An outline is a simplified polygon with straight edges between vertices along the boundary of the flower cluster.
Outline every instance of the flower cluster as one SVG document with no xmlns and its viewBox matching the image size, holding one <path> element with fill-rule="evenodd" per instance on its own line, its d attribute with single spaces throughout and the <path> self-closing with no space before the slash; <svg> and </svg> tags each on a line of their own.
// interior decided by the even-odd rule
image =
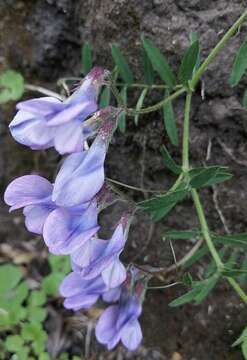
<svg viewBox="0 0 247 360">
<path fill-rule="evenodd" d="M 64 306 L 70 310 L 89 309 L 100 298 L 107 302 L 119 302 L 103 312 L 96 327 L 96 336 L 99 342 L 111 349 L 120 341 L 130 350 L 136 349 L 140 343 L 142 335 L 138 319 L 141 312 L 142 296 L 138 295 L 136 283 L 140 277 L 135 269 L 127 270 L 119 258 L 127 239 L 129 226 L 132 218 L 131 213 L 124 214 L 118 222 L 110 239 L 105 240 L 98 237 L 99 228 L 98 215 L 109 199 L 109 191 L 105 183 L 104 163 L 109 143 L 117 124 L 119 109 L 109 107 L 98 111 L 97 98 L 107 72 L 97 67 L 88 74 L 78 89 L 66 100 L 62 102 L 52 97 L 46 97 L 22 102 L 17 105 L 18 112 L 10 124 L 10 131 L 15 140 L 35 150 L 53 147 L 61 154 L 68 154 L 61 167 L 53 183 L 38 175 L 28 175 L 20 177 L 11 182 L 5 192 L 5 202 L 10 206 L 10 211 L 22 208 L 27 229 L 31 232 L 42 235 L 50 252 L 57 255 L 63 254 L 71 257 L 72 272 L 64 279 L 60 287 L 61 295 L 65 297 Z M 83 147 L 87 138 L 94 138 L 88 150 Z"/>
</svg>

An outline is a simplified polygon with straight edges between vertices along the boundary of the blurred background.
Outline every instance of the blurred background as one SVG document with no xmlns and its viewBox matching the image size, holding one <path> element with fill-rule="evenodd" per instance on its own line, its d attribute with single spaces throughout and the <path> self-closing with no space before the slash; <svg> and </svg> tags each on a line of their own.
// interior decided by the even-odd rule
<svg viewBox="0 0 247 360">
<path fill-rule="evenodd" d="M 62 300 L 58 295 L 57 286 L 69 269 L 68 259 L 49 257 L 40 238 L 29 233 L 25 229 L 21 212 L 8 213 L 8 208 L 1 202 L 0 217 L 0 297 L 7 291 L 16 290 L 15 301 L 10 305 L 11 319 L 0 321 L 0 360 L 17 359 L 12 355 L 18 350 L 20 360 L 31 359 L 74 359 L 139 359 L 204 360 L 243 359 L 240 351 L 230 346 L 246 325 L 247 311 L 226 283 L 221 282 L 201 306 L 188 305 L 174 309 L 168 307 L 169 302 L 183 293 L 184 289 L 178 287 L 148 292 L 141 321 L 144 334 L 143 344 L 137 352 L 132 355 L 120 347 L 109 353 L 95 341 L 93 329 L 95 320 L 100 312 L 100 308 L 87 312 L 73 313 L 63 309 Z M 18 71 L 25 79 L 26 88 L 23 98 L 28 99 L 41 94 L 30 90 L 34 85 L 58 92 L 62 90 L 56 83 L 62 77 L 83 77 L 81 54 L 83 45 L 89 41 L 93 50 L 93 63 L 113 70 L 114 64 L 111 55 L 111 43 L 117 43 L 126 57 L 138 82 L 142 82 L 141 55 L 141 34 L 146 35 L 165 53 L 174 72 L 178 68 L 180 59 L 189 45 L 191 32 L 197 32 L 200 40 L 202 59 L 206 56 L 224 33 L 246 8 L 246 0 L 64 0 L 0 0 L 0 73 L 8 69 Z M 234 57 L 246 30 L 232 39 L 206 73 L 193 98 L 191 129 L 191 160 L 194 165 L 217 164 L 231 168 L 235 178 L 214 189 L 208 188 L 202 192 L 210 227 L 217 232 L 224 232 L 226 226 L 230 232 L 243 232 L 247 230 L 246 209 L 247 187 L 247 115 L 241 106 L 242 97 L 247 85 L 246 76 L 238 88 L 229 88 L 228 79 Z M 137 126 L 132 119 L 127 117 L 125 131 L 117 131 L 109 150 L 106 167 L 108 177 L 134 186 L 155 189 L 168 189 L 174 179 L 164 166 L 160 153 L 161 144 L 166 144 L 174 157 L 179 163 L 180 150 L 170 145 L 164 130 L 162 110 L 139 118 Z M 174 261 L 170 247 L 162 241 L 162 233 L 165 227 L 183 229 L 196 227 L 197 221 L 190 201 L 186 200 L 166 219 L 154 227 L 146 215 L 139 215 L 132 227 L 125 256 L 127 261 L 133 260 L 157 266 L 170 266 Z M 35 152 L 16 143 L 10 136 L 8 125 L 15 113 L 15 101 L 0 106 L 0 184 L 2 194 L 8 183 L 16 177 L 31 173 L 37 173 L 52 180 L 60 159 L 56 151 Z M 173 107 L 180 135 L 182 127 L 184 99 L 180 98 Z M 120 210 L 115 207 L 108 211 L 102 220 L 104 224 L 112 226 L 112 218 L 117 218 Z M 189 250 L 191 244 L 179 243 L 173 246 L 178 259 Z M 146 106 L 155 103 L 164 95 L 157 91 L 152 91 L 146 100 Z M 128 105 L 133 106 L 139 94 L 137 89 L 128 93 Z M 146 195 L 129 190 L 127 194 L 136 200 L 143 200 Z M 203 267 L 201 263 L 195 270 L 199 277 Z M 225 224 L 219 219 L 219 209 L 224 214 Z M 177 281 L 175 273 L 167 282 Z M 21 323 L 25 335 L 19 336 Z M 6 346 L 6 337 L 12 336 Z"/>
</svg>

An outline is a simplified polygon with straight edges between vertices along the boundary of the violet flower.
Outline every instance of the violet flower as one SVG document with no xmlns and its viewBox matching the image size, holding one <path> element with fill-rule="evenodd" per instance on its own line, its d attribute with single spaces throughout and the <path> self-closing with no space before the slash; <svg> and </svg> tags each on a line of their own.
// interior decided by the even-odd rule
<svg viewBox="0 0 247 360">
<path fill-rule="evenodd" d="M 98 212 L 96 199 L 90 202 L 77 207 L 67 208 L 59 207 L 50 213 L 45 222 L 43 232 L 44 240 L 51 253 L 59 255 L 60 254 L 71 254 L 86 243 L 99 229 L 97 221 Z"/>
<path fill-rule="evenodd" d="M 138 275 L 128 272 L 128 276 L 125 282 L 121 287 L 121 293 L 119 303 L 108 307 L 100 317 L 96 326 L 96 337 L 99 342 L 107 346 L 108 350 L 113 349 L 120 340 L 126 348 L 132 351 L 137 349 L 142 340 L 142 331 L 138 319 L 142 311 L 142 304 L 146 287 L 146 280 L 141 279 Z"/>
<path fill-rule="evenodd" d="M 23 212 L 25 216 L 25 225 L 29 231 L 38 234 L 42 234 L 44 224 L 48 216 L 56 207 L 51 198 L 53 187 L 51 183 L 44 178 L 37 175 L 27 175 L 18 178 L 11 182 L 8 186 L 5 192 L 4 197 L 4 202 L 11 206 L 10 211 L 24 207 Z"/>
<path fill-rule="evenodd" d="M 79 272 L 86 279 L 92 279 L 101 274 L 104 282 L 110 288 L 114 288 L 121 284 L 126 279 L 126 270 L 119 257 L 124 248 L 127 237 L 127 230 L 121 221 L 120 221 L 113 234 L 110 240 L 103 240 L 92 237 L 85 245 L 81 247 L 71 255 L 72 263 L 74 270 Z"/>
<path fill-rule="evenodd" d="M 84 280 L 80 274 L 72 272 L 67 275 L 60 285 L 60 292 L 62 296 L 66 298 L 64 302 L 64 306 L 68 309 L 72 309 L 76 311 L 80 309 L 87 309 L 94 305 L 98 299 L 101 295 L 103 293 L 108 290 L 101 277 L 99 276 L 91 280 Z"/>
<path fill-rule="evenodd" d="M 81 206 L 67 208 L 58 206 L 52 199 L 53 185 L 46 179 L 36 175 L 28 175 L 16 179 L 10 183 L 5 192 L 4 199 L 7 204 L 11 206 L 10 211 L 24 207 L 23 212 L 25 216 L 25 224 L 28 230 L 37 234 L 42 234 L 50 252 L 57 254 L 70 254 L 80 247 L 98 231 L 99 227 L 97 223 L 98 212 L 96 199 L 92 199 L 90 202 L 79 205 Z"/>
<path fill-rule="evenodd" d="M 54 146 L 60 154 L 79 152 L 83 150 L 83 142 L 90 133 L 90 127 L 83 128 L 82 124 L 86 118 L 97 110 L 97 99 L 99 91 L 107 72 L 101 68 L 95 66 L 90 72 L 83 81 L 80 87 L 67 99 L 63 102 L 53 97 L 45 97 L 24 101 L 17 104 L 17 109 L 19 110 L 10 125 L 10 130 L 12 135 L 16 141 L 33 149 L 33 150 L 46 149 Z"/>
<path fill-rule="evenodd" d="M 52 200 L 61 206 L 67 206 L 65 207 L 76 206 L 91 200 L 99 191 L 103 185 L 104 181 L 104 163 L 107 147 L 105 140 L 99 135 L 98 135 L 89 149 L 86 151 L 69 155 L 64 162 L 57 176 L 54 184 L 54 188 L 52 196 Z"/>
</svg>

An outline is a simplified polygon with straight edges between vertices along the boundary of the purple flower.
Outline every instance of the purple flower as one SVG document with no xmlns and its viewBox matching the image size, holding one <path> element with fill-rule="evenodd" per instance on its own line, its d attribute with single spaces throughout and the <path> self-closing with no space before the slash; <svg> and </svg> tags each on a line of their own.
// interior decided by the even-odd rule
<svg viewBox="0 0 247 360">
<path fill-rule="evenodd" d="M 60 286 L 60 292 L 62 296 L 66 298 L 64 302 L 64 306 L 68 309 L 72 309 L 76 311 L 80 309 L 87 309 L 94 305 L 98 299 L 101 295 L 103 293 L 108 290 L 101 277 L 99 276 L 91 280 L 84 280 L 80 274 L 72 272 L 64 278 Z"/>
<path fill-rule="evenodd" d="M 99 135 L 98 135 L 89 149 L 89 150 L 79 153 L 69 155 L 64 162 L 56 178 L 53 191 L 52 198 L 54 202 L 59 205 L 68 207 L 72 206 L 76 206 L 89 201 L 99 192 L 104 182 L 104 163 L 107 147 L 105 140 Z"/>
<path fill-rule="evenodd" d="M 95 238 L 91 238 L 85 245 L 81 247 L 71 255 L 72 263 L 74 267 L 75 271 L 79 271 L 82 276 L 86 279 L 92 279 L 101 274 L 104 282 L 110 288 L 114 288 L 121 284 L 126 279 L 126 271 L 124 266 L 118 258 L 123 250 L 126 241 L 127 235 L 122 223 L 120 223 L 115 230 L 111 239 L 107 241 Z"/>
<path fill-rule="evenodd" d="M 36 175 L 27 175 L 18 178 L 11 182 L 7 188 L 4 195 L 4 199 L 7 204 L 11 206 L 10 211 L 20 208 L 24 207 L 25 223 L 26 226 L 29 231 L 38 234 L 42 234 L 44 224 L 48 215 L 54 210 L 56 206 L 52 201 L 51 196 L 53 188 L 52 184 L 46 179 Z"/>
<path fill-rule="evenodd" d="M 71 254 L 86 243 L 98 230 L 99 228 L 97 221 L 98 212 L 96 199 L 90 202 L 77 207 L 67 208 L 58 208 L 50 213 L 45 222 L 43 232 L 44 240 L 51 253 L 59 255 L 60 254 Z"/>
<path fill-rule="evenodd" d="M 82 123 L 88 116 L 97 110 L 97 99 L 100 87 L 106 74 L 102 68 L 96 67 L 88 74 L 78 89 L 67 99 L 63 102 L 53 97 L 46 97 L 24 101 L 17 104 L 17 109 L 19 110 L 10 125 L 10 130 L 12 135 L 16 141 L 29 147 L 35 150 L 42 149 L 46 149 L 54 146 L 60 154 L 79 152 L 83 150 L 83 142 L 90 133 L 90 128 L 83 128 Z"/>
<path fill-rule="evenodd" d="M 70 254 L 80 247 L 98 231 L 99 227 L 97 221 L 98 212 L 96 199 L 92 199 L 92 201 L 75 207 L 71 207 L 67 208 L 58 206 L 52 199 L 53 186 L 48 180 L 36 175 L 28 175 L 16 179 L 10 183 L 5 192 L 4 198 L 6 203 L 11 206 L 10 211 L 24 207 L 25 223 L 28 230 L 37 234 L 43 234 L 46 243 L 50 251 L 55 254 Z"/>
<path fill-rule="evenodd" d="M 136 294 L 131 293 L 124 283 L 121 293 L 120 299 L 118 304 L 109 306 L 100 317 L 96 326 L 96 337 L 99 342 L 107 346 L 108 350 L 113 349 L 117 344 L 121 340 L 125 347 L 132 351 L 137 349 L 142 339 L 142 331 L 138 319 L 142 311 L 141 298 Z"/>
<path fill-rule="evenodd" d="M 120 297 L 121 293 L 121 286 L 119 286 L 115 288 L 112 288 L 106 291 L 106 292 L 102 294 L 102 298 L 105 302 L 112 303 L 118 301 Z"/>
</svg>

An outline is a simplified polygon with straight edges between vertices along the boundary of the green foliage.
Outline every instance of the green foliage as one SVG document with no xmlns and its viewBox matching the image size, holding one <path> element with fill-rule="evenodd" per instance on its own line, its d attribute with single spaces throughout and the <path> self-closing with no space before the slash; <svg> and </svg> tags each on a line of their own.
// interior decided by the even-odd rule
<svg viewBox="0 0 247 360">
<path fill-rule="evenodd" d="M 190 81 L 191 79 L 195 68 L 198 63 L 199 55 L 199 41 L 197 40 L 192 43 L 192 44 L 187 50 L 183 58 L 179 69 L 178 76 L 179 80 L 184 86 L 188 86 L 189 79 Z"/>
<path fill-rule="evenodd" d="M 210 167 L 195 168 L 191 170 L 190 169 L 189 175 L 191 179 L 190 182 L 190 186 L 193 188 L 199 188 L 207 186 L 211 186 L 225 181 L 230 179 L 233 175 L 228 172 L 228 168 L 219 166 L 208 166 Z"/>
<path fill-rule="evenodd" d="M 120 114 L 118 122 L 118 129 L 121 131 L 119 132 L 125 133 L 126 129 L 126 115 L 124 112 Z M 120 94 L 124 104 L 126 105 L 127 103 L 127 86 L 124 86 L 121 91 Z"/>
<path fill-rule="evenodd" d="M 247 108 L 247 88 L 244 93 L 243 100 L 243 106 L 246 110 Z"/>
<path fill-rule="evenodd" d="M 183 305 L 190 302 L 193 302 L 198 305 L 199 304 L 205 299 L 218 282 L 220 275 L 219 273 L 215 273 L 215 274 L 206 279 L 205 280 L 192 282 L 192 289 L 185 294 L 174 300 L 169 304 L 171 307 L 175 307 Z"/>
<path fill-rule="evenodd" d="M 48 257 L 48 262 L 51 268 L 51 273 L 61 273 L 65 276 L 71 269 L 70 262 L 70 260 L 68 256 L 55 256 L 51 254 L 49 254 Z"/>
<path fill-rule="evenodd" d="M 69 257 L 65 256 L 57 256 L 49 255 L 48 260 L 49 264 L 51 268 L 51 273 L 42 279 L 42 288 L 46 295 L 51 296 L 56 296 L 58 295 L 58 291 L 59 285 L 64 277 L 70 270 L 70 262 Z"/>
<path fill-rule="evenodd" d="M 232 87 L 236 86 L 239 83 L 247 68 L 247 36 L 246 36 L 235 58 L 229 82 Z"/>
<path fill-rule="evenodd" d="M 178 136 L 176 124 L 175 120 L 174 115 L 173 109 L 171 101 L 169 101 L 163 105 L 163 115 L 166 132 L 171 142 L 174 146 L 178 146 Z M 170 95 L 168 89 L 166 92 L 166 97 L 168 97 Z"/>
<path fill-rule="evenodd" d="M 185 231 L 177 230 L 168 230 L 164 233 L 163 238 L 165 239 L 167 238 L 173 240 L 186 240 L 195 239 L 199 236 L 201 236 L 200 232 L 196 230 L 189 230 Z"/>
<path fill-rule="evenodd" d="M 153 67 L 158 73 L 163 81 L 171 88 L 173 88 L 176 84 L 176 78 L 171 69 L 166 59 L 159 49 L 155 46 L 151 40 L 144 37 L 142 38 L 143 46 L 148 56 Z"/>
<path fill-rule="evenodd" d="M 175 163 L 175 162 L 172 158 L 170 154 L 164 144 L 161 148 L 161 155 L 162 153 L 164 163 L 166 167 L 174 173 L 174 174 L 179 175 L 182 171 L 181 167 Z"/>
<path fill-rule="evenodd" d="M 170 191 L 166 193 L 141 202 L 138 205 L 145 211 L 151 215 L 151 217 L 154 221 L 158 221 L 160 220 L 169 213 L 174 206 L 180 201 L 181 201 L 186 197 L 188 193 L 188 189 L 182 185 L 181 187 L 174 191 Z"/>
<path fill-rule="evenodd" d="M 0 104 L 3 104 L 7 102 L 12 100 L 13 101 L 18 100 L 23 95 L 24 91 L 24 80 L 21 74 L 15 71 L 11 70 L 7 70 L 0 75 Z"/>
<path fill-rule="evenodd" d="M 45 306 L 47 301 L 47 295 L 58 295 L 58 287 L 61 281 L 70 270 L 70 265 L 69 258 L 64 256 L 56 256 L 50 255 L 48 259 L 51 270 L 51 273 L 45 277 L 41 284 L 41 289 L 30 290 L 26 282 L 23 278 L 22 271 L 17 266 L 11 265 L 0 265 L 0 330 L 5 331 L 7 330 L 9 334 L 6 339 L 3 345 L 3 359 L 12 357 L 10 354 L 14 354 L 17 360 L 28 360 L 33 359 L 46 360 L 50 360 L 50 356 L 46 351 L 47 334 L 43 327 L 43 323 L 47 316 L 47 310 Z"/>
<path fill-rule="evenodd" d="M 122 79 L 128 84 L 130 84 L 132 83 L 134 78 L 126 59 L 120 50 L 119 46 L 117 44 L 113 44 L 111 48 L 111 51 L 113 59 L 118 69 Z"/>
<path fill-rule="evenodd" d="M 154 81 L 154 73 L 151 61 L 150 61 L 148 56 L 147 55 L 146 51 L 143 48 L 142 54 L 143 52 L 143 65 L 144 77 L 145 81 L 148 85 L 152 85 Z"/>
<path fill-rule="evenodd" d="M 22 274 L 19 268 L 13 265 L 0 265 L 0 289 L 1 287 L 0 296 L 0 329 L 7 329 L 16 324 L 26 316 L 26 311 L 22 305 L 28 294 L 28 287 L 25 281 L 21 282 L 22 278 Z"/>
<path fill-rule="evenodd" d="M 60 284 L 64 276 L 60 273 L 56 272 L 46 276 L 42 281 L 42 287 L 47 296 L 56 296 L 58 293 L 59 284 Z"/>
<path fill-rule="evenodd" d="M 197 33 L 195 32 L 191 32 L 190 35 L 190 41 L 192 45 L 194 42 L 199 41 L 199 38 Z M 200 44 L 199 47 L 197 59 L 196 63 L 193 70 L 193 75 L 196 71 L 200 66 Z"/>
<path fill-rule="evenodd" d="M 85 76 L 92 68 L 92 48 L 89 42 L 85 42 L 81 50 L 81 62 L 82 72 Z"/>
<path fill-rule="evenodd" d="M 234 347 L 237 346 L 241 345 L 241 348 L 244 359 L 247 360 L 247 326 L 243 331 L 239 338 L 234 342 L 232 346 Z"/>
<path fill-rule="evenodd" d="M 100 96 L 100 100 L 99 102 L 100 108 L 102 108 L 106 107 L 110 104 L 111 94 L 110 88 L 106 86 L 102 91 Z"/>
<path fill-rule="evenodd" d="M 16 287 L 16 286 L 20 281 L 22 278 L 22 273 L 18 267 L 13 265 L 7 264 L 6 265 L 2 265 L 0 268 L 0 294 L 2 294 L 11 290 Z"/>
</svg>

